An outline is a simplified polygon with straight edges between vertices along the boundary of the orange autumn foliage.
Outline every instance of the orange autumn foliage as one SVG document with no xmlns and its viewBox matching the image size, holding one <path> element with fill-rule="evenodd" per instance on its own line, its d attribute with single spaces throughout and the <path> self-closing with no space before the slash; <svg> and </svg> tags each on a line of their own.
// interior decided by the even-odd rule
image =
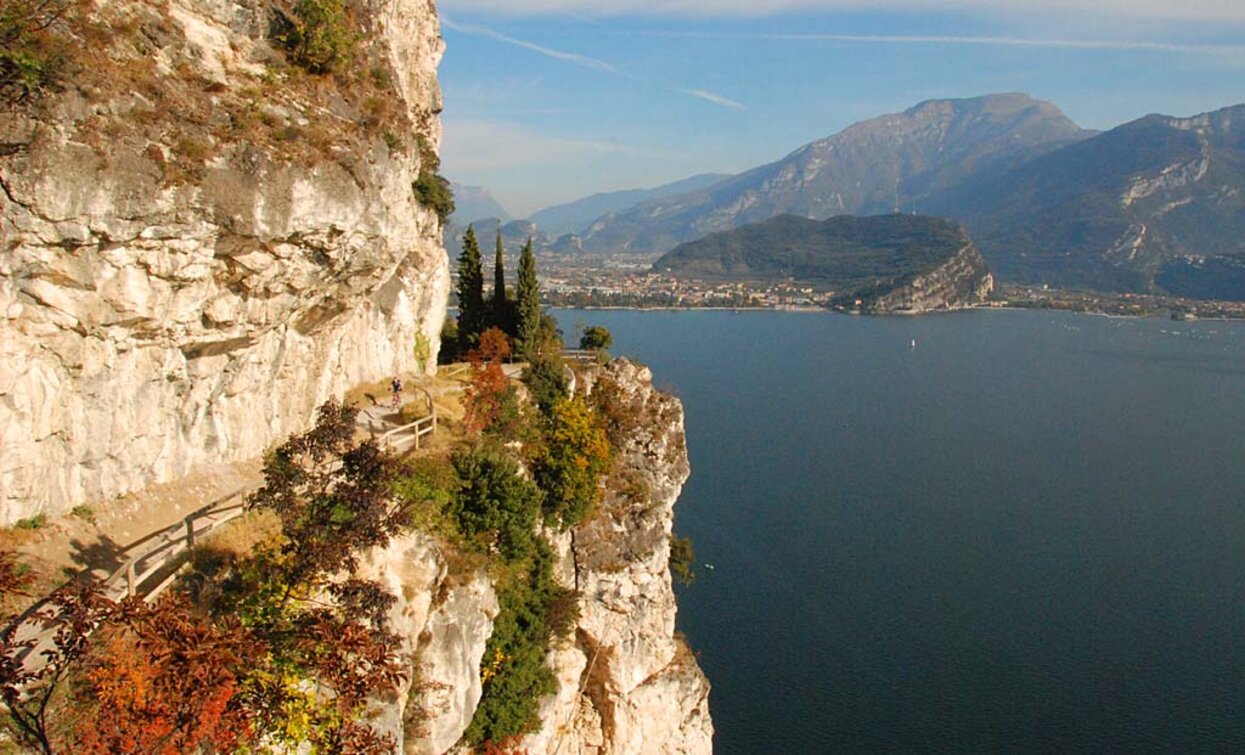
<svg viewBox="0 0 1245 755">
<path fill-rule="evenodd" d="M 467 410 L 466 421 L 468 432 L 478 432 L 490 426 L 498 417 L 509 385 L 501 363 L 511 352 L 508 338 L 499 328 L 491 328 L 480 336 L 479 347 L 470 351 L 467 358 L 474 373 L 465 395 L 465 402 Z"/>
<path fill-rule="evenodd" d="M 110 627 L 92 657 L 85 684 L 96 705 L 95 716 L 84 716 L 77 732 L 75 752 L 156 755 L 172 755 L 200 750 L 230 751 L 250 738 L 250 725 L 236 696 L 238 683 L 236 672 L 251 645 L 242 629 L 225 630 L 206 624 L 170 601 L 157 607 L 135 611 L 122 626 Z"/>
</svg>

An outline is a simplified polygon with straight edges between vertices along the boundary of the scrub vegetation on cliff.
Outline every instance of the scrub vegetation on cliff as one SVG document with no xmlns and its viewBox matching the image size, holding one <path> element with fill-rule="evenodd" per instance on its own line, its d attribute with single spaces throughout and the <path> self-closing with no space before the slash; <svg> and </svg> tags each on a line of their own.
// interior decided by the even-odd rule
<svg viewBox="0 0 1245 755">
<path fill-rule="evenodd" d="M 560 379 L 543 409 L 531 389 L 520 392 L 499 373 L 510 343 L 499 329 L 485 332 L 472 352 L 466 414 L 457 446 L 405 461 L 392 457 L 370 440 L 354 441 L 356 409 L 331 402 L 320 408 L 316 427 L 285 442 L 267 457 L 264 486 L 248 498 L 248 506 L 272 520 L 240 549 L 200 545 L 174 592 L 148 604 L 137 598 L 113 603 L 87 582 L 68 586 L 54 593 L 39 614 L 54 637 L 47 666 L 25 669 L 15 654 L 31 644 L 12 625 L 3 637 L 0 689 L 11 711 L 10 730 L 17 741 L 44 752 L 183 752 L 202 747 L 227 752 L 257 746 L 310 744 L 315 753 L 391 752 L 398 743 L 371 730 L 364 717 L 367 701 L 391 695 L 411 669 L 398 654 L 399 641 L 386 622 L 396 598 L 378 583 L 355 577 L 361 554 L 417 527 L 435 537 L 463 570 L 486 568 L 497 591 L 499 610 L 479 668 L 483 694 L 463 738 L 474 746 L 501 746 L 539 727 L 541 701 L 558 687 L 546 660 L 555 639 L 568 637 L 579 617 L 579 594 L 554 578 L 555 554 L 541 531 L 563 531 L 593 516 L 607 487 L 624 485 L 613 473 L 611 436 L 617 439 L 646 417 L 625 405 L 615 384 L 598 377 L 599 392 L 592 397 L 570 392 L 555 331 L 536 356 L 556 362 L 539 380 Z M 14 558 L 0 562 L 0 586 L 8 597 L 28 587 Z"/>
<path fill-rule="evenodd" d="M 198 559 L 178 590 L 147 604 L 138 596 L 114 603 L 93 582 L 75 582 L 55 592 L 34 615 L 45 636 L 19 636 L 19 624 L 10 625 L 0 637 L 0 691 L 9 710 L 9 729 L 17 743 L 45 752 L 114 752 L 181 753 L 205 748 L 216 751 L 309 744 L 314 752 L 391 752 L 397 743 L 377 733 L 362 720 L 367 700 L 390 693 L 405 672 L 396 651 L 398 639 L 387 627 L 387 611 L 395 599 L 380 584 L 353 577 L 362 550 L 383 546 L 413 524 L 413 509 L 408 500 L 393 495 L 393 484 L 411 473 L 405 464 L 381 450 L 373 440 L 354 442 L 355 410 L 330 401 L 320 409 L 316 427 L 281 444 L 266 460 L 264 486 L 246 500 L 249 508 L 274 515 L 280 526 L 248 553 Z M 21 651 L 33 650 L 47 662 L 25 665 Z"/>
<path fill-rule="evenodd" d="M 124 144 L 156 161 L 166 185 L 190 184 L 202 177 L 205 164 L 241 145 L 308 165 L 324 160 L 349 160 L 341 145 L 359 141 L 360 135 L 384 144 L 390 151 L 418 154 L 422 164 L 418 182 L 411 187 L 418 200 L 445 217 L 453 210 L 447 181 L 439 176 L 439 160 L 422 134 L 431 132 L 436 110 L 415 110 L 413 122 L 395 86 L 395 73 L 379 39 L 377 14 L 365 11 L 356 0 L 306 0 L 266 3 L 254 9 L 257 38 L 249 39 L 249 50 L 232 39 L 225 55 L 236 63 L 223 71 L 204 64 L 203 38 L 193 38 L 174 3 L 150 1 L 98 4 L 83 0 L 12 0 L 0 13 L 0 101 L 7 110 L 20 109 L 37 119 L 56 118 L 74 140 L 92 146 L 105 160 Z M 66 101 L 75 103 L 71 118 L 56 112 Z M 52 96 L 64 92 L 70 100 Z"/>
</svg>

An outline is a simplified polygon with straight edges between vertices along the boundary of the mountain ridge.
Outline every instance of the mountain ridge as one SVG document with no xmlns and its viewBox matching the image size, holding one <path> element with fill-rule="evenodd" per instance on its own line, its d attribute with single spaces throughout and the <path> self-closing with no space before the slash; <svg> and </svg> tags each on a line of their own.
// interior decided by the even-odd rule
<svg viewBox="0 0 1245 755">
<path fill-rule="evenodd" d="M 1027 159 L 1033 155 L 1093 135 L 1072 122 L 1054 104 L 1011 92 L 964 99 L 928 100 L 903 111 L 859 122 L 835 134 L 804 145 L 778 160 L 755 168 L 707 188 L 667 199 L 655 200 L 598 219 L 583 234 L 584 247 L 591 251 L 663 252 L 713 231 L 726 230 L 787 212 L 821 220 L 839 214 L 871 214 L 893 210 L 982 171 Z"/>
<path fill-rule="evenodd" d="M 1189 117 L 1151 114 L 1037 158 L 978 185 L 965 184 L 932 200 L 931 209 L 960 219 L 970 230 L 999 274 L 1017 282 L 1129 292 L 1159 291 L 1196 298 L 1245 299 L 1245 105 L 1235 105 Z"/>
<path fill-rule="evenodd" d="M 705 188 L 728 178 L 731 174 L 713 173 L 704 173 L 646 189 L 630 189 L 596 193 L 580 199 L 544 208 L 529 215 L 527 219 L 536 224 L 552 237 L 581 232 L 600 216 L 613 212 L 621 211 L 650 200 L 659 199 Z"/>
</svg>

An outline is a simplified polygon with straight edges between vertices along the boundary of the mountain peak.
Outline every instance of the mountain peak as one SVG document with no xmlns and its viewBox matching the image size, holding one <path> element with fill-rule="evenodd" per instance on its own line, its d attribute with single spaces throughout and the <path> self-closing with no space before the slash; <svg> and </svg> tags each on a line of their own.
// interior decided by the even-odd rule
<svg viewBox="0 0 1245 755">
<path fill-rule="evenodd" d="M 453 182 L 451 187 L 454 195 L 456 208 L 451 218 L 454 223 L 465 227 L 474 221 L 490 218 L 498 218 L 504 222 L 510 220 L 511 216 L 501 204 L 495 199 L 487 188 L 479 186 L 466 185 Z"/>
<path fill-rule="evenodd" d="M 679 243 L 716 231 L 727 230 L 787 212 L 817 220 L 843 214 L 871 214 L 918 207 L 929 197 L 982 171 L 998 170 L 1088 135 L 1053 105 L 1020 93 L 1003 93 L 963 99 L 929 100 L 904 111 L 857 123 L 832 136 L 810 143 L 774 163 L 759 167 L 703 190 L 640 205 L 594 223 L 585 234 L 586 248 L 605 251 L 665 252 Z"/>
</svg>

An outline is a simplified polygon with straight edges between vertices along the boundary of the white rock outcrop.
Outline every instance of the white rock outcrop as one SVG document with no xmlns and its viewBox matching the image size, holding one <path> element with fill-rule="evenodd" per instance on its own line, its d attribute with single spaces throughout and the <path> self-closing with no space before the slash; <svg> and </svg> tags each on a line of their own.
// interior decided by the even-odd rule
<svg viewBox="0 0 1245 755">
<path fill-rule="evenodd" d="M 649 370 L 618 359 L 598 373 L 584 376 L 590 390 L 612 389 L 630 424 L 621 443 L 618 475 L 628 483 L 611 491 L 595 516 L 570 532 L 543 532 L 557 556 L 556 578 L 579 593 L 580 618 L 570 637 L 553 647 L 546 659 L 556 678 L 558 690 L 541 702 L 541 727 L 516 745 L 517 752 L 571 755 L 674 753 L 696 755 L 712 752 L 713 727 L 708 706 L 709 684 L 691 652 L 675 635 L 676 604 L 668 563 L 674 504 L 689 473 L 680 402 L 653 389 Z M 400 599 L 390 614 L 391 628 L 405 639 L 403 650 L 411 659 L 411 674 L 397 700 L 376 705 L 372 725 L 394 737 L 410 755 L 435 755 L 466 750 L 459 740 L 470 724 L 481 695 L 481 661 L 499 609 L 496 593 L 484 574 L 449 576 L 442 551 L 431 538 L 411 534 L 368 556 L 360 574 L 380 582 Z"/>
<path fill-rule="evenodd" d="M 422 336 L 435 356 L 450 286 L 437 213 L 417 203 L 411 185 L 441 138 L 436 68 L 443 50 L 435 8 L 428 0 L 392 0 L 368 19 L 369 39 L 391 63 L 390 117 L 405 125 L 408 142 L 358 126 L 366 120 L 338 97 L 339 112 L 325 110 L 299 76 L 275 77 L 267 63 L 279 57 L 266 42 L 269 6 L 244 0 L 171 0 L 164 9 L 141 2 L 97 4 L 97 11 L 136 26 L 133 82 L 71 88 L 32 107 L 0 114 L 0 525 L 41 512 L 62 513 L 82 501 L 111 497 L 184 475 L 200 465 L 256 457 L 274 442 L 309 425 L 314 407 L 351 386 L 418 368 L 414 344 Z M 152 89 L 165 93 L 167 102 L 154 103 Z"/>
<path fill-rule="evenodd" d="M 411 661 L 411 668 L 401 684 L 395 700 L 379 701 L 373 706 L 371 725 L 401 744 L 403 752 L 424 755 L 438 755 L 451 749 L 467 729 L 483 692 L 479 668 L 499 607 L 495 591 L 483 572 L 468 576 L 450 575 L 441 547 L 429 536 L 415 533 L 393 540 L 386 548 L 372 550 L 360 565 L 359 577 L 376 581 L 398 599 L 389 614 L 389 629 L 402 640 L 399 652 Z"/>
<path fill-rule="evenodd" d="M 675 635 L 676 602 L 668 563 L 675 503 L 690 472 L 686 450 L 682 405 L 676 398 L 653 389 L 650 370 L 623 360 L 615 360 L 598 373 L 586 375 L 586 390 L 610 390 L 626 418 L 625 435 L 614 439 L 619 470 L 615 475 L 627 483 L 610 486 L 598 515 L 571 531 L 556 548 L 562 564 L 558 574 L 580 593 L 580 618 L 571 642 L 551 653 L 549 661 L 559 679 L 560 691 L 544 705 L 542 730 L 526 739 L 523 747 L 531 753 L 711 753 L 713 728 L 708 705 L 709 683 L 689 650 Z"/>
</svg>

